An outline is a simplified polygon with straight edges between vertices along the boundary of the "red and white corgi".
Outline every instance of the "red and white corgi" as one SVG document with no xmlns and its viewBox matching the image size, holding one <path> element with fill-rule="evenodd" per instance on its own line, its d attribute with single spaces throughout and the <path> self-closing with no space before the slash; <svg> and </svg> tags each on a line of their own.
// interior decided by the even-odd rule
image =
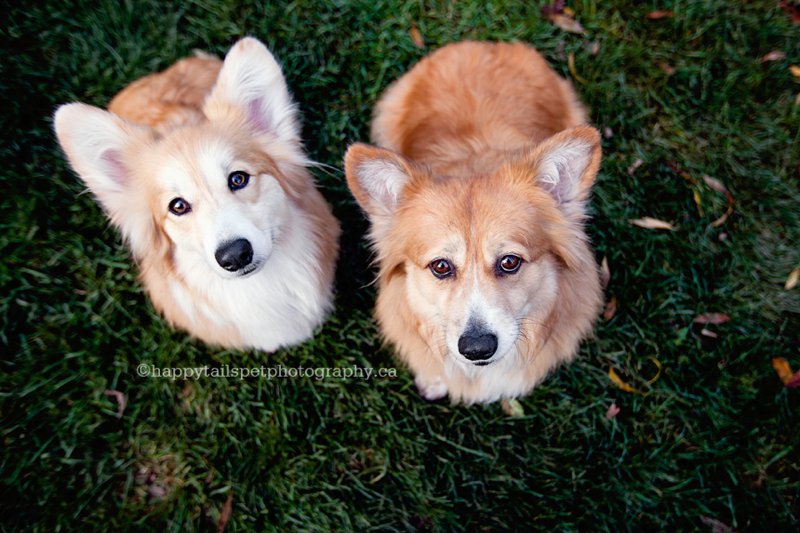
<svg viewBox="0 0 800 533">
<path fill-rule="evenodd" d="M 488 402 L 525 395 L 559 364 L 574 358 L 580 341 L 590 333 L 603 301 L 597 265 L 584 230 L 588 197 L 602 158 L 598 131 L 586 125 L 586 114 L 570 84 L 556 75 L 534 49 L 522 44 L 464 42 L 446 46 L 424 59 L 389 88 L 376 106 L 371 137 L 379 147 L 357 144 L 350 147 L 345 158 L 346 176 L 352 193 L 371 221 L 371 238 L 379 264 L 376 315 L 383 334 L 414 373 L 422 396 L 433 400 L 448 395 L 455 402 Z"/>
<path fill-rule="evenodd" d="M 236 348 L 256 348 L 267 352 L 307 340 L 332 307 L 332 284 L 338 248 L 339 226 L 307 170 L 309 162 L 302 148 L 297 113 L 279 65 L 262 43 L 250 37 L 237 42 L 223 62 L 208 55 L 184 59 L 165 71 L 134 82 L 114 98 L 108 111 L 77 103 L 61 106 L 55 114 L 55 133 L 70 162 L 128 243 L 141 271 L 141 279 L 156 309 L 173 325 L 210 344 Z"/>
</svg>

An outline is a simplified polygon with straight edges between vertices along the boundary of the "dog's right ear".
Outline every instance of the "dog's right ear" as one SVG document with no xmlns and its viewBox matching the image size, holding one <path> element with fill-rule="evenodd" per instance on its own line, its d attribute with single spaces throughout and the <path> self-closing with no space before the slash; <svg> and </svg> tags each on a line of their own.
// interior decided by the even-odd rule
<svg viewBox="0 0 800 533">
<path fill-rule="evenodd" d="M 367 214 L 374 227 L 378 226 L 390 220 L 402 196 L 403 190 L 411 178 L 411 165 L 404 157 L 391 151 L 363 144 L 357 143 L 350 146 L 345 155 L 345 172 L 349 188 L 360 206 Z"/>
<path fill-rule="evenodd" d="M 145 197 L 139 193 L 132 174 L 130 162 L 125 160 L 126 148 L 129 144 L 148 135 L 149 129 L 128 123 L 112 113 L 84 104 L 74 103 L 61 106 L 55 113 L 54 126 L 57 138 L 72 167 L 88 187 L 105 210 L 113 224 L 119 228 L 138 256 L 151 245 L 154 230 L 151 213 Z"/>
<path fill-rule="evenodd" d="M 270 133 L 287 142 L 300 142 L 300 129 L 297 118 L 297 111 L 291 97 L 281 68 L 272 54 L 260 41 L 251 37 L 246 37 L 237 42 L 226 55 L 215 85 L 204 105 L 204 113 L 210 118 L 225 117 L 231 105 L 244 112 L 246 119 L 257 131 Z"/>
</svg>

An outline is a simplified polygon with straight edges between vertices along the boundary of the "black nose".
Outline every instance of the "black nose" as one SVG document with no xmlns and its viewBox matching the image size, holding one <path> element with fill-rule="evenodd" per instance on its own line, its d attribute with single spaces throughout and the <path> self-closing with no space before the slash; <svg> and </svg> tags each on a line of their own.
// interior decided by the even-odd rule
<svg viewBox="0 0 800 533">
<path fill-rule="evenodd" d="M 215 257 L 219 265 L 226 270 L 232 272 L 236 272 L 251 263 L 253 256 L 253 250 L 249 241 L 245 239 L 237 239 L 237 240 L 225 242 L 215 251 Z"/>
<path fill-rule="evenodd" d="M 460 353 L 465 357 L 471 361 L 480 361 L 488 359 L 492 357 L 497 349 L 497 339 L 496 335 L 489 333 L 483 333 L 473 334 L 473 332 L 467 331 L 458 339 L 458 348 Z"/>
</svg>

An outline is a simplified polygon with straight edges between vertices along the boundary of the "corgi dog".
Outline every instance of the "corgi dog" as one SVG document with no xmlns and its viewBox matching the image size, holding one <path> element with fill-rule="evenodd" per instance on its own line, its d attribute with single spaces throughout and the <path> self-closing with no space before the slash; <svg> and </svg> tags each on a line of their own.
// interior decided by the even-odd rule
<svg viewBox="0 0 800 533">
<path fill-rule="evenodd" d="M 379 267 L 376 314 L 382 333 L 414 373 L 416 385 L 424 399 L 434 400 L 448 395 L 454 403 L 484 403 L 526 395 L 558 365 L 573 359 L 581 340 L 590 334 L 602 304 L 599 270 L 584 230 L 586 203 L 601 160 L 600 135 L 586 124 L 586 113 L 570 83 L 556 75 L 539 53 L 524 44 L 463 42 L 443 47 L 420 62 L 385 91 L 375 109 L 372 127 L 373 146 L 354 143 L 345 155 L 346 178 L 351 191 L 371 222 L 370 237 Z"/>
<path fill-rule="evenodd" d="M 108 111 L 75 102 L 59 107 L 54 118 L 55 133 L 70 163 L 124 237 L 140 269 L 140 278 L 154 306 L 170 324 L 209 344 L 229 348 L 253 348 L 268 352 L 307 340 L 332 308 L 332 285 L 338 250 L 339 225 L 306 168 L 311 164 L 302 149 L 297 111 L 278 63 L 264 45 L 253 38 L 244 38 L 234 45 L 223 62 L 210 56 L 187 57 L 165 71 L 135 81 L 112 100 Z"/>
</svg>

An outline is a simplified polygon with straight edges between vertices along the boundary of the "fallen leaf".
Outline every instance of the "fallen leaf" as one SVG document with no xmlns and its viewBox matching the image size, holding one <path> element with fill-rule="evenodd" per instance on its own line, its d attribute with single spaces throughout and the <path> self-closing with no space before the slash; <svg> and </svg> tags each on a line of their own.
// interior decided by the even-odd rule
<svg viewBox="0 0 800 533">
<path fill-rule="evenodd" d="M 118 406 L 117 414 L 117 418 L 121 418 L 125 409 L 127 404 L 125 395 L 121 392 L 116 390 L 104 390 L 104 395 L 115 398 L 117 402 Z"/>
<path fill-rule="evenodd" d="M 796 105 L 800 106 L 800 93 L 798 93 L 795 99 L 795 105 Z"/>
<path fill-rule="evenodd" d="M 718 338 L 718 334 L 708 329 L 704 328 L 700 330 L 701 335 L 712 338 Z"/>
<path fill-rule="evenodd" d="M 800 267 L 798 267 L 791 271 L 791 272 L 787 278 L 784 286 L 785 290 L 790 290 L 796 287 L 800 281 Z"/>
<path fill-rule="evenodd" d="M 556 26 L 562 30 L 571 33 L 580 34 L 582 35 L 586 33 L 585 30 L 579 22 L 570 16 L 563 14 L 553 14 L 547 18 Z"/>
<path fill-rule="evenodd" d="M 692 190 L 693 196 L 693 198 L 697 208 L 698 212 L 701 217 L 704 216 L 704 212 L 702 206 L 702 200 L 699 192 L 695 189 Z"/>
<path fill-rule="evenodd" d="M 510 417 L 515 418 L 519 418 L 525 415 L 524 409 L 520 402 L 515 399 L 501 401 L 501 406 L 504 412 Z"/>
<path fill-rule="evenodd" d="M 620 413 L 621 409 L 617 406 L 615 402 L 612 402 L 612 403 L 609 407 L 605 415 L 605 420 L 610 420 L 615 417 Z"/>
<path fill-rule="evenodd" d="M 655 356 L 650 356 L 649 359 L 653 362 L 657 369 L 656 375 L 646 382 L 649 386 L 653 384 L 660 378 L 662 371 L 662 366 L 659 360 Z"/>
<path fill-rule="evenodd" d="M 654 229 L 675 230 L 674 226 L 670 223 L 665 221 L 649 217 L 643 217 L 641 218 L 628 220 L 630 224 L 646 229 Z"/>
<path fill-rule="evenodd" d="M 714 312 L 710 312 L 708 313 L 704 313 L 697 316 L 693 319 L 693 322 L 699 324 L 706 324 L 717 325 L 725 323 L 731 320 L 727 314 Z"/>
<path fill-rule="evenodd" d="M 767 62 L 777 61 L 785 59 L 786 55 L 783 51 L 775 50 L 768 53 L 761 57 L 759 61 L 762 63 Z"/>
<path fill-rule="evenodd" d="M 603 319 L 606 321 L 610 320 L 615 315 L 617 308 L 617 301 L 616 296 L 612 296 L 610 300 L 606 304 L 603 314 Z"/>
<path fill-rule="evenodd" d="M 603 289 L 607 288 L 610 281 L 611 275 L 607 257 L 604 256 L 601 262 L 600 271 L 600 279 L 601 285 Z"/>
<path fill-rule="evenodd" d="M 222 533 L 225 531 L 226 527 L 231 515 L 232 511 L 233 491 L 229 490 L 226 500 L 220 513 L 218 524 L 217 533 Z"/>
<path fill-rule="evenodd" d="M 590 55 L 594 56 L 598 54 L 600 50 L 600 43 L 597 41 L 592 41 L 594 42 L 589 42 L 585 43 L 586 48 Z"/>
<path fill-rule="evenodd" d="M 150 496 L 157 500 L 163 499 L 166 494 L 166 489 L 160 485 L 156 484 L 151 484 L 147 491 Z"/>
<path fill-rule="evenodd" d="M 789 2 L 785 0 L 781 0 L 779 4 L 780 8 L 785 12 L 790 15 L 793 24 L 800 24 L 800 9 L 795 6 L 793 2 Z"/>
<path fill-rule="evenodd" d="M 793 375 L 791 368 L 788 362 L 785 358 L 782 357 L 772 358 L 772 365 L 781 381 L 785 384 L 789 382 Z"/>
<path fill-rule="evenodd" d="M 675 68 L 667 63 L 663 61 L 658 61 L 657 64 L 661 70 L 667 74 L 669 76 L 673 75 L 675 71 Z"/>
<path fill-rule="evenodd" d="M 615 371 L 613 367 L 609 367 L 608 376 L 612 382 L 619 388 L 625 392 L 634 393 L 640 393 L 638 390 L 628 384 L 619 377 Z"/>
<path fill-rule="evenodd" d="M 560 14 L 564 12 L 565 8 L 565 0 L 555 0 L 552 4 L 548 4 L 544 6 L 540 9 L 541 16 L 544 18 L 548 18 L 555 14 Z"/>
<path fill-rule="evenodd" d="M 640 167 L 641 167 L 643 163 L 643 159 L 637 159 L 628 167 L 627 172 L 629 176 L 633 176 L 636 171 Z"/>
<path fill-rule="evenodd" d="M 794 77 L 800 79 L 800 66 L 796 65 L 789 65 L 789 70 Z"/>
<path fill-rule="evenodd" d="M 665 18 L 670 18 L 674 17 L 674 12 L 667 10 L 659 10 L 653 11 L 648 13 L 645 17 L 651 20 L 657 20 Z"/>
<path fill-rule="evenodd" d="M 585 79 L 578 75 L 576 71 L 574 55 L 571 51 L 568 55 L 568 68 L 573 78 L 577 81 L 582 84 L 586 84 L 587 83 Z"/>
<path fill-rule="evenodd" d="M 415 23 L 412 23 L 411 27 L 409 30 L 409 34 L 414 45 L 419 48 L 425 48 L 425 43 L 422 34 Z"/>
<path fill-rule="evenodd" d="M 711 227 L 719 227 L 724 223 L 733 212 L 733 208 L 735 201 L 734 197 L 721 181 L 704 174 L 703 178 L 704 182 L 713 190 L 726 196 L 727 206 L 726 212 L 710 224 Z"/>
<path fill-rule="evenodd" d="M 613 136 L 613 132 L 612 128 L 608 127 L 604 127 L 603 130 L 603 136 L 607 139 L 611 139 Z"/>
<path fill-rule="evenodd" d="M 794 374 L 794 376 L 784 385 L 788 388 L 800 388 L 800 371 L 799 371 Z"/>
<path fill-rule="evenodd" d="M 733 531 L 731 527 L 724 523 L 716 519 L 709 517 L 705 516 L 701 516 L 700 519 L 703 524 L 711 528 L 711 533 L 732 533 Z"/>
</svg>

